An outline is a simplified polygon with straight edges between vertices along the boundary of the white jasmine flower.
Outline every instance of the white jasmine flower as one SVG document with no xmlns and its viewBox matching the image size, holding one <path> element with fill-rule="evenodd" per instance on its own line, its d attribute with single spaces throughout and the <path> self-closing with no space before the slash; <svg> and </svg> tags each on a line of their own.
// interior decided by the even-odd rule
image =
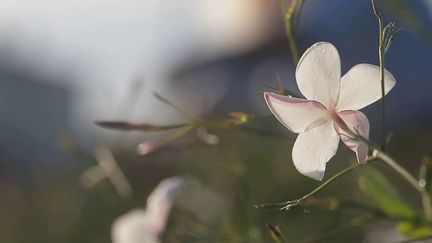
<svg viewBox="0 0 432 243">
<path fill-rule="evenodd" d="M 182 179 L 174 177 L 163 180 L 153 191 L 147 199 L 147 205 L 146 209 L 134 209 L 116 219 L 112 226 L 111 235 L 113 243 L 160 243 L 160 234 L 164 231 L 169 214 L 176 195 L 183 186 L 184 183 Z"/>
<path fill-rule="evenodd" d="M 304 175 L 317 180 L 322 180 L 327 163 L 336 153 L 340 138 L 343 143 L 356 153 L 356 157 L 359 162 L 366 160 L 368 156 L 368 146 L 363 142 L 351 139 L 346 135 L 346 130 L 358 131 L 360 135 L 368 138 L 370 126 L 367 117 L 359 110 L 375 102 L 381 98 L 380 70 L 378 66 L 367 64 L 358 64 L 351 68 L 345 75 L 341 77 L 341 69 L 340 58 L 337 50 L 331 43 L 319 42 L 310 47 L 302 56 L 297 66 L 295 75 L 299 89 L 306 99 L 301 99 L 265 92 L 264 97 L 271 111 L 282 124 L 292 132 L 299 133 L 292 150 L 292 159 L 297 170 Z M 396 80 L 390 72 L 385 71 L 385 88 L 386 94 L 394 87 Z"/>
</svg>

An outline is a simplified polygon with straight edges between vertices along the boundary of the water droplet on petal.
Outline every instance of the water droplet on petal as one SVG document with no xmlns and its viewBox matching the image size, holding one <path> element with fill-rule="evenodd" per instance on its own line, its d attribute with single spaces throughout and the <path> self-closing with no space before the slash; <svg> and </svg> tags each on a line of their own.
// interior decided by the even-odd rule
<svg viewBox="0 0 432 243">
<path fill-rule="evenodd" d="M 326 53 L 326 49 L 324 47 L 322 50 L 322 53 Z"/>
<path fill-rule="evenodd" d="M 319 62 L 319 58 L 315 58 L 315 61 L 318 62 Z"/>
<path fill-rule="evenodd" d="M 332 74 L 328 71 L 326 73 L 327 78 L 328 77 Z"/>
</svg>

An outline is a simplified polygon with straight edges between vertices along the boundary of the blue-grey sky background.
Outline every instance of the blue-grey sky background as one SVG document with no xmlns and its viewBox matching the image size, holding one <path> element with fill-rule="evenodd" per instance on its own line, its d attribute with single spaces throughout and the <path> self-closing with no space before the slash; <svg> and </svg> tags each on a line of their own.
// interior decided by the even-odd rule
<svg viewBox="0 0 432 243">
<path fill-rule="evenodd" d="M 249 1 L 243 0 L 188 0 L 181 3 L 151 0 L 105 1 L 99 0 L 89 1 L 45 0 L 31 1 L 17 0 L 11 1 L 1 0 L 0 27 L 1 104 L 3 129 L 1 138 L 4 150 L 13 150 L 16 155 L 24 148 L 40 151 L 39 147 L 53 147 L 59 135 L 68 135 L 90 151 L 96 144 L 110 144 L 117 134 L 97 127 L 92 123 L 97 120 L 124 120 L 170 124 L 183 121 L 183 117 L 153 97 L 152 92 L 157 91 L 198 116 L 205 116 L 211 113 L 241 110 L 257 114 L 269 113 L 261 97 L 255 94 L 264 89 L 259 83 L 277 84 L 275 73 L 281 72 L 289 88 L 296 90 L 292 65 L 276 3 L 260 0 Z M 429 73 L 432 66 L 432 42 L 402 22 L 403 31 L 393 44 L 387 57 L 386 67 L 397 78 L 397 85 L 387 98 L 389 127 L 394 130 L 430 131 L 432 120 L 432 81 Z M 341 54 L 343 73 L 357 63 L 377 63 L 377 25 L 367 0 L 346 1 L 342 0 L 311 1 L 305 3 L 299 26 L 298 39 L 301 52 L 317 41 L 328 41 L 335 44 Z M 432 1 L 411 1 L 412 7 L 431 32 Z M 371 120 L 373 132 L 377 130 L 380 105 L 376 104 L 365 110 Z M 387 21 L 398 19 L 387 7 L 381 5 Z M 140 134 L 131 134 L 131 146 L 147 137 Z M 128 102 L 134 94 L 138 97 L 132 109 Z"/>
</svg>

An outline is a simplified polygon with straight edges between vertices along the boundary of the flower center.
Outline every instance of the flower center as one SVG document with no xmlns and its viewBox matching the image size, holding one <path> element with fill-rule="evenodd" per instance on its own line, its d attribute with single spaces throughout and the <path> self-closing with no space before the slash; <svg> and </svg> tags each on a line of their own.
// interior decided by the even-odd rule
<svg viewBox="0 0 432 243">
<path fill-rule="evenodd" d="M 332 106 L 328 111 L 328 116 L 330 120 L 334 122 L 337 126 L 344 130 L 349 131 L 349 127 L 348 126 L 343 119 L 342 119 L 334 106 Z"/>
</svg>

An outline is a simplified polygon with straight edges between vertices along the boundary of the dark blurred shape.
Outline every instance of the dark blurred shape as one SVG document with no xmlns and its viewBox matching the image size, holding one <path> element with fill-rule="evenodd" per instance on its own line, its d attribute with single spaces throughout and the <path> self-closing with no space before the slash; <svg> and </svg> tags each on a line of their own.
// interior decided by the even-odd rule
<svg viewBox="0 0 432 243">
<path fill-rule="evenodd" d="M 149 124 L 134 124 L 126 122 L 116 121 L 100 121 L 94 123 L 102 127 L 110 129 L 114 129 L 128 131 L 134 130 L 139 131 L 149 132 L 154 131 L 163 131 L 170 130 L 182 127 L 184 126 L 183 124 L 177 125 L 173 125 L 161 126 Z"/>
</svg>

